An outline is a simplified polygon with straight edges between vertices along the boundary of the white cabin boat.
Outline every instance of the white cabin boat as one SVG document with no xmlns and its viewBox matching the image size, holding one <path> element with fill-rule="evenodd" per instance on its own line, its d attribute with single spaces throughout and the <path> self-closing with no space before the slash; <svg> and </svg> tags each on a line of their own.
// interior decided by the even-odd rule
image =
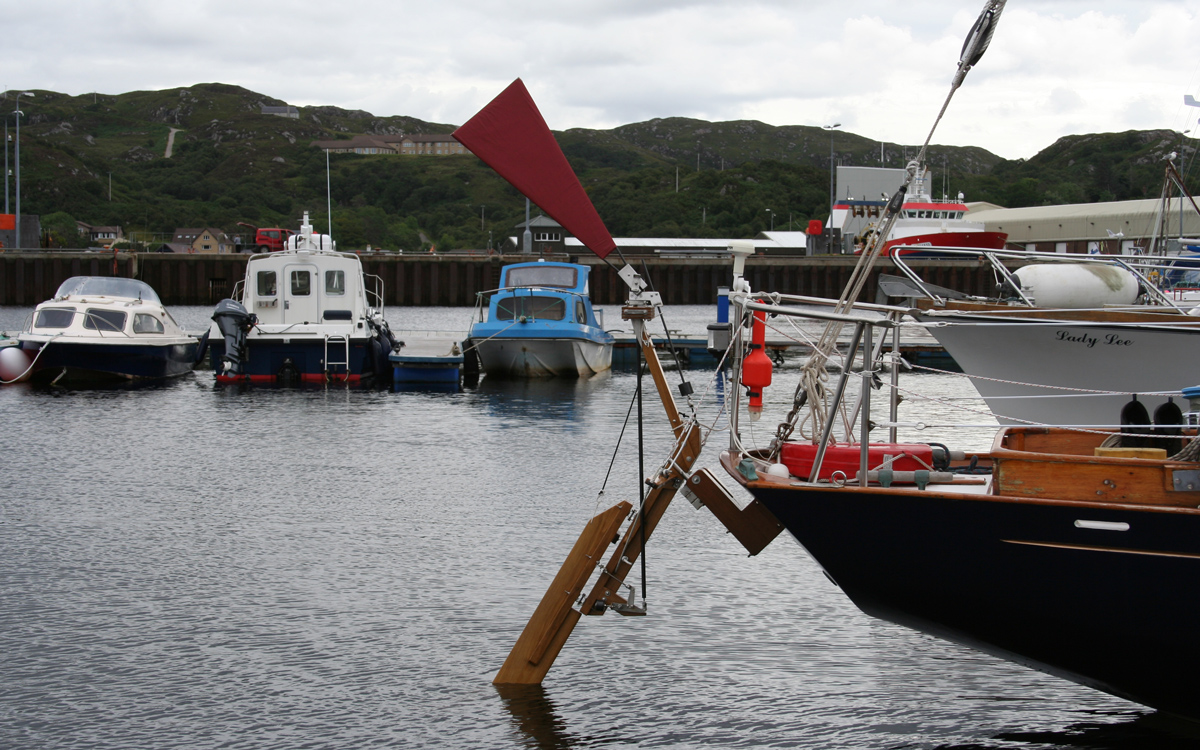
<svg viewBox="0 0 1200 750">
<path fill-rule="evenodd" d="M 391 364 L 387 358 L 396 345 L 382 313 L 383 297 L 382 279 L 365 274 L 358 255 L 338 252 L 330 235 L 314 233 L 306 211 L 300 232 L 288 238 L 286 248 L 280 252 L 256 254 L 249 259 L 244 280 L 235 288 L 234 299 L 221 300 L 212 315 L 223 338 L 213 343 L 213 360 L 218 382 L 362 382 L 390 378 Z"/>
</svg>

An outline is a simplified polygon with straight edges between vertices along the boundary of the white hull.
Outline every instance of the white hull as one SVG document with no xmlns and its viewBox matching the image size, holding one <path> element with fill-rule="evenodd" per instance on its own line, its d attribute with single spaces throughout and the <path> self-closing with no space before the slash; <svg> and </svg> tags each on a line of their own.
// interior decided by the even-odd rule
<svg viewBox="0 0 1200 750">
<path fill-rule="evenodd" d="M 477 347 L 483 371 L 491 376 L 520 378 L 529 377 L 585 377 L 611 369 L 612 346 L 581 339 L 532 339 L 494 338 L 477 343 Z"/>
<path fill-rule="evenodd" d="M 1118 425 L 1121 409 L 1135 392 L 1174 391 L 1200 384 L 1200 329 L 1086 325 L 1026 321 L 1016 322 L 990 321 L 977 325 L 934 326 L 928 329 L 969 376 L 977 389 L 1001 424 L 1030 423 L 1057 425 Z M 1140 396 L 1150 414 L 1166 397 Z M 1116 391 L 1116 395 L 1096 395 L 1086 391 Z M 1058 388 L 1041 388 L 1026 384 L 1052 385 Z"/>
</svg>

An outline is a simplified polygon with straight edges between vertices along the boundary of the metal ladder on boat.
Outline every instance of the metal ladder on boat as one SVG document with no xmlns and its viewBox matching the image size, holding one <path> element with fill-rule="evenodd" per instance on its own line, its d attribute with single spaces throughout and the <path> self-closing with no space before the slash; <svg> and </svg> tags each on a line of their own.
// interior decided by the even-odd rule
<svg viewBox="0 0 1200 750">
<path fill-rule="evenodd" d="M 334 367 L 343 367 L 343 378 L 348 380 L 350 373 L 349 363 L 350 353 L 350 341 L 348 336 L 342 335 L 324 335 L 324 356 L 325 372 L 328 377 L 332 376 Z M 333 350 L 336 356 L 340 347 L 343 353 L 341 361 L 331 360 L 330 355 L 331 342 L 334 346 Z"/>
</svg>

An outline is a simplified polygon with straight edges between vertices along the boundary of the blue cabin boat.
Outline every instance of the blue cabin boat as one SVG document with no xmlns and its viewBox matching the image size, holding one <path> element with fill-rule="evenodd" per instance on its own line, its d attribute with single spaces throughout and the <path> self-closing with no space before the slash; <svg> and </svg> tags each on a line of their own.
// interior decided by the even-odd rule
<svg viewBox="0 0 1200 750">
<path fill-rule="evenodd" d="M 469 344 L 478 352 L 482 371 L 492 377 L 585 377 L 611 369 L 614 337 L 605 331 L 591 304 L 588 283 L 589 268 L 583 265 L 540 261 L 510 265 L 501 270 L 501 288 L 483 294 L 490 295 L 485 315 L 481 303 L 477 320 L 471 328 Z"/>
</svg>

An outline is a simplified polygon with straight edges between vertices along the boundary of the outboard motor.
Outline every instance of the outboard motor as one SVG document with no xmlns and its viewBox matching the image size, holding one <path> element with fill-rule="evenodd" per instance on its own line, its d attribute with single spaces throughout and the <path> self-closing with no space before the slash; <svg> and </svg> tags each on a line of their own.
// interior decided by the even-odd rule
<svg viewBox="0 0 1200 750">
<path fill-rule="evenodd" d="M 242 365 L 246 359 L 246 335 L 257 322 L 257 316 L 249 313 L 241 303 L 231 299 L 225 299 L 217 304 L 212 317 L 225 340 L 225 353 L 219 366 L 214 363 L 215 368 L 219 367 L 218 373 L 235 377 L 244 374 Z"/>
</svg>

